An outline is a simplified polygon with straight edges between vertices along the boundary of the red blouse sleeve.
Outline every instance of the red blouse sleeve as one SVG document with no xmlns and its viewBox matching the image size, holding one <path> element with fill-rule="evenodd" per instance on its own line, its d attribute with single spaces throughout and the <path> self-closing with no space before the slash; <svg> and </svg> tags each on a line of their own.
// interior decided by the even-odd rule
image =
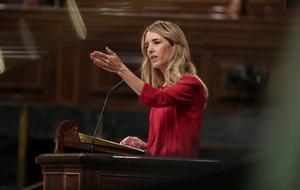
<svg viewBox="0 0 300 190">
<path fill-rule="evenodd" d="M 146 105 L 156 107 L 160 107 L 171 106 L 179 104 L 186 104 L 190 103 L 194 101 L 202 95 L 204 95 L 204 89 L 202 85 L 198 79 L 196 77 L 192 76 L 184 76 L 183 78 L 174 85 L 169 86 L 159 89 L 153 87 L 149 84 L 145 82 L 143 88 L 139 97 L 139 101 Z"/>
</svg>

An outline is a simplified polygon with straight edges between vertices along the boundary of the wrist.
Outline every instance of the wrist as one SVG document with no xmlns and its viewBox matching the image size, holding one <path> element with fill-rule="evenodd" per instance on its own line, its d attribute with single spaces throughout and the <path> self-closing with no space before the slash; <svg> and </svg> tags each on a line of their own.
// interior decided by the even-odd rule
<svg viewBox="0 0 300 190">
<path fill-rule="evenodd" d="M 124 75 L 124 74 L 126 71 L 127 67 L 122 63 L 121 64 L 118 70 L 117 69 L 117 74 L 120 76 Z"/>
</svg>

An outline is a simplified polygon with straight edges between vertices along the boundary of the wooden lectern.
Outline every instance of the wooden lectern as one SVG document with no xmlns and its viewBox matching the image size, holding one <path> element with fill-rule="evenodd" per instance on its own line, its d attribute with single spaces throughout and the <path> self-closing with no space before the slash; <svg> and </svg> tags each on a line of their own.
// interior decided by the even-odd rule
<svg viewBox="0 0 300 190">
<path fill-rule="evenodd" d="M 144 154 L 144 150 L 134 148 L 127 146 L 121 145 L 118 143 L 100 138 L 95 137 L 80 133 L 77 130 L 79 125 L 75 121 L 71 120 L 66 120 L 57 128 L 55 136 L 55 148 L 54 153 L 73 152 L 91 152 L 104 153 L 120 155 L 139 155 Z"/>
<path fill-rule="evenodd" d="M 43 179 L 43 190 L 50 190 L 118 190 L 138 190 L 151 189 L 155 190 L 162 189 L 178 189 L 174 187 L 182 187 L 182 189 L 192 189 L 190 188 L 200 189 L 204 182 L 207 182 L 207 176 L 212 175 L 218 171 L 222 170 L 222 162 L 214 160 L 194 159 L 186 159 L 164 158 L 144 156 L 134 156 L 114 155 L 95 153 L 57 153 L 52 154 L 44 154 L 40 155 L 36 158 L 36 162 L 42 167 Z"/>
<path fill-rule="evenodd" d="M 36 157 L 36 163 L 40 165 L 42 169 L 43 179 L 43 190 L 87 190 L 138 189 L 178 189 L 179 186 L 182 189 L 192 189 L 204 188 L 205 185 L 218 184 L 214 181 L 221 179 L 227 181 L 229 175 L 225 173 L 218 177 L 221 171 L 225 171 L 225 166 L 223 162 L 217 160 L 173 158 L 169 157 L 152 157 L 145 155 L 143 151 L 120 145 L 116 143 L 102 139 L 95 140 L 94 152 L 91 151 L 91 137 L 78 133 L 76 122 L 69 120 L 62 123 L 57 129 L 55 139 L 55 148 L 54 153 L 42 154 Z"/>
</svg>

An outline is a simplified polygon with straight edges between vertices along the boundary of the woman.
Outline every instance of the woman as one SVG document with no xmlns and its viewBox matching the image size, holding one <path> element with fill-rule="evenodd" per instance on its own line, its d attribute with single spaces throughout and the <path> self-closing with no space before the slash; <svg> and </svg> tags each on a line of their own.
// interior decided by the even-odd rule
<svg viewBox="0 0 300 190">
<path fill-rule="evenodd" d="M 189 47 L 185 36 L 182 30 L 176 24 L 166 21 L 156 21 L 145 29 L 141 41 L 141 48 L 144 58 L 142 69 L 142 79 L 139 78 L 126 67 L 116 53 L 106 46 L 106 53 L 97 51 L 91 52 L 91 59 L 93 63 L 105 70 L 118 74 L 136 93 L 139 97 L 139 101 L 144 104 L 151 107 L 150 114 L 150 124 L 148 140 L 145 142 L 137 137 L 126 137 L 119 143 L 125 145 L 147 150 L 148 155 L 155 156 L 197 157 L 200 143 L 200 134 L 202 115 L 208 96 L 208 91 L 205 85 L 196 75 L 196 71 L 195 67 L 191 61 Z"/>
</svg>

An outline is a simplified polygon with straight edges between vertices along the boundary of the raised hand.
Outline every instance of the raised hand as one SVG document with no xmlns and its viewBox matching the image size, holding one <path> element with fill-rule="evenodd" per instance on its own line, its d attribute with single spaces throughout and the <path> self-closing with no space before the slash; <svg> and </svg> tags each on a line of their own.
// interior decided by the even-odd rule
<svg viewBox="0 0 300 190">
<path fill-rule="evenodd" d="M 121 69 L 123 65 L 123 63 L 122 61 L 117 54 L 107 47 L 106 48 L 106 53 L 104 53 L 100 51 L 95 51 L 90 54 L 90 57 L 93 63 L 103 69 L 110 72 L 118 73 Z"/>
</svg>

